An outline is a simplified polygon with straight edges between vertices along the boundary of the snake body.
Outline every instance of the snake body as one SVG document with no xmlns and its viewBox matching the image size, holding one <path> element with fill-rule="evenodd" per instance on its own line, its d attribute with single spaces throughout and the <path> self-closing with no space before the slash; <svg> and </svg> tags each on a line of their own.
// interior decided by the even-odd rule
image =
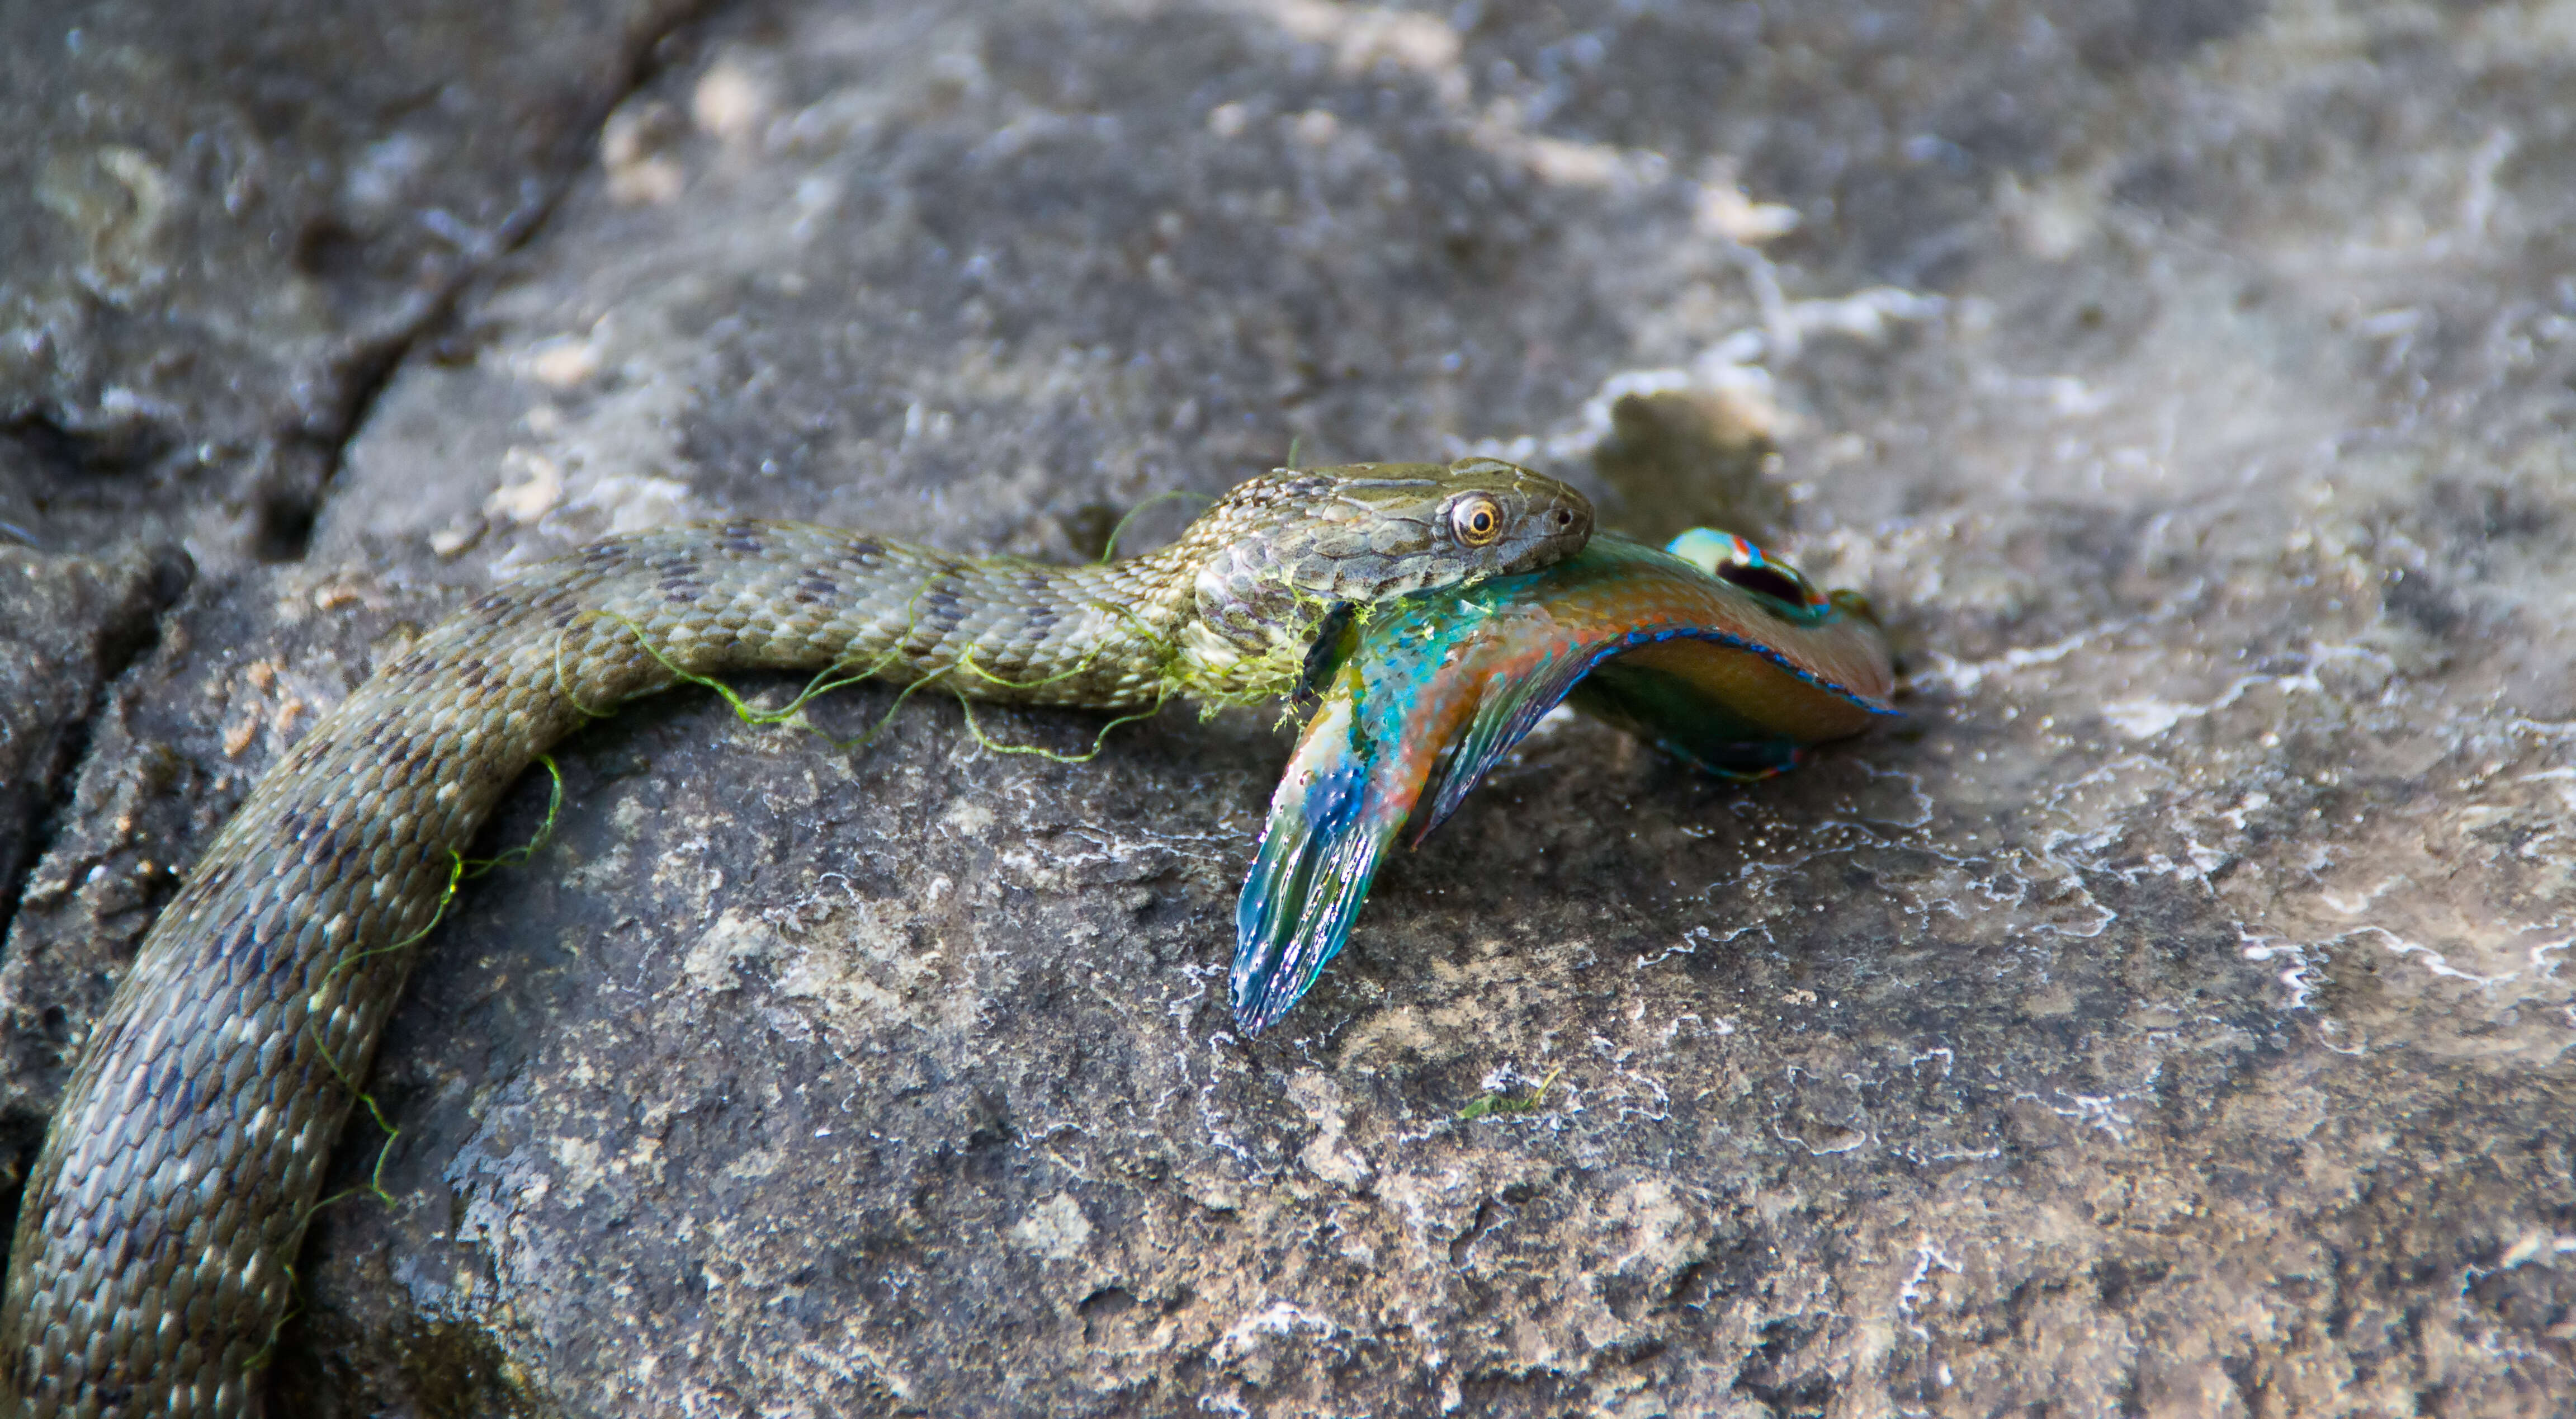
<svg viewBox="0 0 2576 1419">
<path fill-rule="evenodd" d="M 0 1412 L 42 1419 L 241 1415 L 259 1410 L 259 1368 L 289 1302 L 291 1269 L 327 1161 L 409 971 L 412 944 L 435 922 L 462 851 L 509 785 L 543 750 L 606 707 L 692 676 L 747 669 L 838 669 L 1008 702 L 1142 711 L 1177 695 L 1232 703 L 1292 690 L 1316 632 L 1347 607 L 1550 564 L 1582 546 L 1592 518 L 1579 493 L 1510 465 L 1476 458 L 1449 465 L 1369 465 L 1268 475 L 1240 485 L 1160 553 L 1072 568 L 1005 559 L 974 561 L 840 529 L 738 521 L 662 529 L 591 545 L 496 589 L 420 637 L 313 727 L 256 785 L 161 915 L 84 1049 L 25 1192 L 0 1312 Z"/>
</svg>

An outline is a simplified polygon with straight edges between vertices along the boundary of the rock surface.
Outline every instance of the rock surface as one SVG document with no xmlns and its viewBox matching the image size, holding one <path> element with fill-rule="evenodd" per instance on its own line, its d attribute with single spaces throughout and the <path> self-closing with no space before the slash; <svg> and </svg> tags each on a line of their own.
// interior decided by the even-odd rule
<svg viewBox="0 0 2576 1419">
<path fill-rule="evenodd" d="M 145 535 L 184 537 L 207 566 L 296 555 L 344 444 L 382 379 L 468 276 L 525 235 L 587 153 L 606 104 L 630 84 L 644 48 L 692 7 L 687 0 L 545 0 L 496 8 L 423 0 L 348 8 L 275 0 L 196 4 L 92 0 L 0 7 L 0 89 L 10 129 L 0 151 L 0 252 L 0 519 L 40 528 L 45 543 L 77 546 Z"/>
<path fill-rule="evenodd" d="M 1537 737 L 1425 848 L 1383 874 L 1352 949 L 1272 1036 L 1238 1040 L 1221 1007 L 1232 897 L 1286 739 L 1269 717 L 1182 714 L 1110 738 L 1083 764 L 998 751 L 1089 749 L 1095 724 L 916 703 L 860 750 L 738 721 L 706 696 L 667 696 L 594 727 L 562 755 L 566 803 L 550 841 L 464 896 L 424 953 L 372 1087 L 396 1138 L 354 1129 L 302 1265 L 303 1307 L 274 1382 L 295 1413 L 2552 1413 L 2576 1381 L 2576 15 L 2568 6 L 732 6 L 654 48 L 656 68 L 597 130 L 595 159 L 524 243 L 452 255 L 356 315 L 272 315 L 303 300 L 275 246 L 171 235 L 203 270 L 92 290 L 110 240 L 51 207 L 0 210 L 38 235 L 0 370 L 24 458 L 0 464 L 0 516 L 55 549 L 142 550 L 183 534 L 205 568 L 111 692 L 26 721 L 83 745 L 68 799 L 12 774 L 15 831 L 44 838 L 13 905 L 0 991 L 11 1029 L 5 1133 L 15 1170 L 71 1047 L 181 864 L 314 711 L 346 693 L 384 648 L 495 577 L 600 532 L 718 511 L 848 522 L 970 550 L 1094 554 L 1121 513 L 1297 460 L 1496 451 L 1588 483 L 1609 522 L 1652 534 L 1729 518 L 1774 536 L 1822 580 L 1866 587 L 1900 628 L 1912 718 L 1787 781 L 1693 782 L 1606 730 L 1564 724 Z M 481 75 L 386 92 L 570 95 L 552 112 L 592 114 L 665 11 L 532 11 L 523 35 L 403 52 Z M 263 111 L 253 66 L 193 66 L 189 26 L 129 26 L 119 75 L 167 133 L 193 104 Z M 510 115 L 464 102 L 430 160 L 436 192 L 485 193 L 484 232 L 513 231 L 509 197 L 561 159 L 477 137 Z M 228 540 L 243 483 L 303 429 L 328 470 L 310 538 Z M 277 171 L 326 170 L 401 140 L 413 108 L 374 103 L 262 138 Z M 102 644 L 100 604 L 1 588 L 0 621 Z M 20 128 L 0 161 L 114 174 L 87 128 Z M 108 434 L 112 386 L 156 393 L 149 438 Z M 893 700 L 845 692 L 821 713 L 842 735 L 865 731 Z M 526 841 L 547 785 L 523 784 L 488 845 Z M 392 361 L 296 403 L 333 350 Z M 464 199 L 390 188 L 384 230 Z M 458 34 L 475 8 L 419 3 L 418 34 Z M 243 374 L 206 373 L 208 331 L 238 343 Z M 1138 528 L 1168 534 L 1187 509 L 1158 505 Z"/>
</svg>

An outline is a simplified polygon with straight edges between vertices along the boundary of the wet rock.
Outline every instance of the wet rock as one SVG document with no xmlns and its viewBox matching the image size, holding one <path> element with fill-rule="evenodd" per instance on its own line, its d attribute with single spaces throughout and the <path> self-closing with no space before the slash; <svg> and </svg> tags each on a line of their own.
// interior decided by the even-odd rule
<svg viewBox="0 0 2576 1419">
<path fill-rule="evenodd" d="M 1840 1414 L 2056 1407 L 2151 1412 L 2548 1412 L 2576 1364 L 2569 986 L 2571 385 L 2571 51 L 2546 14 L 2092 7 L 1640 11 L 947 7 L 935 13 L 773 4 L 718 16 L 605 121 L 589 175 L 370 406 L 300 561 L 200 582 L 99 720 L 63 830 L 29 879 L 103 884 L 19 909 L 11 961 L 100 953 L 53 1001 L 74 1038 L 150 906 L 105 895 L 127 859 L 181 862 L 257 770 L 392 643 L 510 569 L 603 532 L 718 511 L 850 522 L 965 549 L 1086 556 L 1127 507 L 1281 462 L 1493 450 L 1584 480 L 1641 526 L 1725 518 L 1765 527 L 1820 580 L 1866 587 L 1899 630 L 1910 719 L 1782 781 L 1722 786 L 1581 722 L 1537 735 L 1439 835 L 1385 872 L 1346 957 L 1270 1037 L 1237 1039 L 1222 1010 L 1233 893 L 1286 739 L 1267 714 L 1172 715 L 1092 749 L 1098 720 L 912 703 L 856 750 L 676 694 L 633 707 L 565 746 L 562 813 L 530 859 L 475 883 L 426 951 L 371 1085 L 397 1136 L 353 1129 L 324 1211 L 275 1381 L 297 1412 L 627 1413 L 641 1405 L 823 1412 Z M 482 850 L 537 838 L 549 793 L 523 783 Z M 833 736 L 865 733 L 895 701 L 862 689 L 815 711 Z M 1188 509 L 1158 506 L 1129 535 L 1166 536 Z"/>
</svg>

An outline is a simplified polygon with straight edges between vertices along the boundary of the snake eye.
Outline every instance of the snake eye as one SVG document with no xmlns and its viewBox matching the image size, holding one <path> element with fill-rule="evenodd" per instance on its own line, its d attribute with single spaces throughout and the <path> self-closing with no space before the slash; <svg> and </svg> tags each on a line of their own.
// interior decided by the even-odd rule
<svg viewBox="0 0 2576 1419">
<path fill-rule="evenodd" d="M 1482 548 L 1497 540 L 1503 529 L 1503 511 L 1493 498 L 1482 494 L 1474 494 L 1460 499 L 1451 507 L 1450 520 L 1454 533 L 1462 544 L 1472 548 Z"/>
</svg>

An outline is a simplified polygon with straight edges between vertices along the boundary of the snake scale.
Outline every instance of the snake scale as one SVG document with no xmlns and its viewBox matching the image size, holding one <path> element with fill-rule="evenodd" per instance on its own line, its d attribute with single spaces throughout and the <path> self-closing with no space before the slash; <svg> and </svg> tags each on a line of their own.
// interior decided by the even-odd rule
<svg viewBox="0 0 2576 1419">
<path fill-rule="evenodd" d="M 618 701 L 710 673 L 751 669 L 841 670 L 1006 702 L 1139 711 L 1177 696 L 1236 703 L 1293 691 L 1317 633 L 1345 608 L 1551 564 L 1581 548 L 1592 529 L 1590 505 L 1564 485 L 1493 459 L 1444 465 L 1364 465 L 1270 474 L 1239 485 L 1159 553 L 1077 567 L 959 557 L 839 529 L 737 521 L 660 529 L 590 545 L 494 589 L 396 654 L 265 773 L 165 907 L 84 1048 L 25 1192 L 0 1310 L 0 1400 L 32 1419 L 242 1415 L 260 1411 L 260 1368 L 290 1300 L 293 1263 L 329 1156 L 408 973 L 413 945 L 437 919 L 463 851 L 508 786 L 545 748 Z"/>
</svg>

